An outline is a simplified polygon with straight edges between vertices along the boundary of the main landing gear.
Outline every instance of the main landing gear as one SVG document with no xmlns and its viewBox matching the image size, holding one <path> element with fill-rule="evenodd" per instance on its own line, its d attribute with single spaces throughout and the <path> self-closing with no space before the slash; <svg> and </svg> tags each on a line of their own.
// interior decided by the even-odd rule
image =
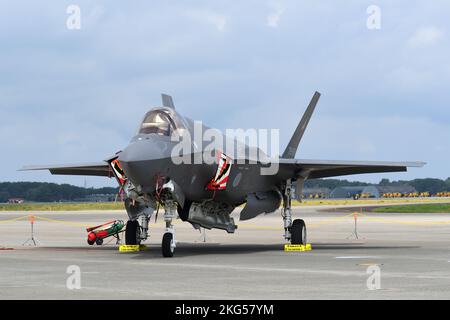
<svg viewBox="0 0 450 320">
<path fill-rule="evenodd" d="M 291 203 L 292 197 L 291 180 L 289 179 L 286 184 L 285 192 L 283 196 L 283 204 L 282 215 L 284 223 L 284 229 L 285 231 L 284 238 L 292 244 L 305 245 L 307 242 L 307 233 L 305 221 L 301 219 L 296 219 L 292 222 L 292 218 Z"/>
<path fill-rule="evenodd" d="M 125 241 L 126 245 L 139 245 L 143 241 L 145 241 L 148 237 L 148 227 L 151 215 L 140 215 L 137 219 L 133 220 L 129 220 L 126 225 L 125 236 Z"/>
<path fill-rule="evenodd" d="M 125 241 L 126 245 L 136 245 L 140 244 L 140 229 L 139 222 L 136 220 L 129 220 L 126 225 L 125 237 Z"/>
<path fill-rule="evenodd" d="M 175 229 L 172 223 L 173 219 L 177 217 L 177 202 L 169 200 L 164 203 L 164 210 L 165 232 L 162 239 L 162 253 L 163 257 L 173 257 L 176 246 Z M 151 214 L 142 214 L 137 217 L 131 218 L 126 224 L 125 237 L 125 241 L 126 245 L 139 245 L 148 238 L 148 227 L 151 216 Z"/>
</svg>

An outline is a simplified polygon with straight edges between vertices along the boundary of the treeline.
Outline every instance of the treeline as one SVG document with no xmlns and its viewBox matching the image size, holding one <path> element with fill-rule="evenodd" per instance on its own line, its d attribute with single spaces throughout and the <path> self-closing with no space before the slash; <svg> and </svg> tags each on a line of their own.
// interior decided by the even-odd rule
<svg viewBox="0 0 450 320">
<path fill-rule="evenodd" d="M 445 180 L 431 178 L 424 178 L 426 179 L 403 180 L 395 181 L 391 181 L 388 179 L 382 179 L 379 183 L 380 186 L 388 186 L 405 185 L 409 185 L 413 187 L 419 192 L 429 192 L 432 194 L 436 194 L 437 192 L 441 192 L 450 191 L 450 177 Z M 346 186 L 365 186 L 370 185 L 369 183 L 350 181 L 346 180 L 332 179 L 315 179 L 311 180 L 306 180 L 304 188 L 328 188 L 332 190 L 337 187 Z"/>
<path fill-rule="evenodd" d="M 383 179 L 380 181 L 380 185 L 385 186 L 389 186 L 402 185 L 407 184 L 412 186 L 419 192 L 430 192 L 431 194 L 435 194 L 438 192 L 443 192 L 450 191 L 450 177 L 445 180 L 430 178 L 426 178 L 424 179 L 416 179 L 409 181 L 402 180 L 396 181 L 389 181 L 389 179 Z"/>
<path fill-rule="evenodd" d="M 27 201 L 40 202 L 72 201 L 99 194 L 110 195 L 115 195 L 119 192 L 119 188 L 106 187 L 102 188 L 84 188 L 66 184 L 62 184 L 35 182 L 4 182 L 0 184 L 0 203 L 5 202 L 13 198 L 21 198 Z M 419 192 L 429 192 L 433 194 L 440 192 L 450 191 L 450 177 L 445 180 L 429 178 L 422 179 L 391 181 L 387 179 L 382 179 L 378 184 L 382 186 L 409 185 L 414 187 Z M 370 183 L 335 179 L 314 179 L 305 181 L 305 188 L 327 188 L 332 189 L 343 186 L 366 186 Z"/>
<path fill-rule="evenodd" d="M 119 189 L 110 187 L 98 188 L 84 188 L 66 184 L 45 183 L 39 182 L 4 182 L 0 184 L 0 202 L 6 202 L 12 198 L 21 198 L 27 201 L 40 202 L 71 201 L 84 198 L 91 195 L 98 194 L 107 194 L 113 195 L 117 194 Z"/>
</svg>

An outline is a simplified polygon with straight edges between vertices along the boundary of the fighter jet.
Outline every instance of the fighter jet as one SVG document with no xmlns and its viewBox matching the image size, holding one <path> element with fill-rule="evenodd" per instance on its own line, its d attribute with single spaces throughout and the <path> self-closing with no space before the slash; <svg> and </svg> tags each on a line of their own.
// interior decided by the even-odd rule
<svg viewBox="0 0 450 320">
<path fill-rule="evenodd" d="M 148 238 L 150 219 L 160 208 L 164 210 L 165 232 L 162 239 L 162 256 L 173 257 L 177 243 L 173 220 L 178 218 L 189 223 L 196 229 L 221 229 L 233 234 L 238 227 L 230 214 L 239 206 L 244 206 L 240 214 L 240 220 L 252 219 L 263 213 L 271 213 L 281 208 L 285 240 L 294 244 L 306 244 L 306 225 L 303 219 L 292 219 L 291 204 L 293 197 L 301 199 L 302 188 L 305 180 L 356 174 L 407 171 L 407 167 L 422 167 L 425 163 L 417 162 L 339 161 L 294 159 L 301 140 L 320 97 L 320 93 L 316 92 L 309 104 L 282 155 L 278 157 L 269 157 L 259 148 L 250 146 L 216 130 L 216 138 L 224 145 L 230 142 L 234 143 L 234 152 L 238 149 L 245 152 L 237 152 L 234 157 L 215 147 L 208 141 L 193 139 L 196 129 L 208 130 L 209 128 L 179 114 L 176 110 L 171 96 L 162 93 L 162 106 L 153 108 L 145 114 L 137 133 L 126 148 L 101 162 L 71 165 L 37 166 L 26 166 L 20 170 L 49 170 L 52 174 L 115 177 L 125 197 L 124 204 L 129 219 L 126 225 L 125 236 L 125 244 L 139 244 Z M 212 156 L 218 161 L 206 161 L 205 155 Z M 278 168 L 267 174 L 262 172 L 272 167 Z M 184 136 L 184 148 L 180 148 L 180 142 Z"/>
</svg>

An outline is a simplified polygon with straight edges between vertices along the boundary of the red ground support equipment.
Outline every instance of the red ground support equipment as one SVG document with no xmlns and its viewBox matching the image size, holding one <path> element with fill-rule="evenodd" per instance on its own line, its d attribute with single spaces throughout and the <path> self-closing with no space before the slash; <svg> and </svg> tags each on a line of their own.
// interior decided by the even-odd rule
<svg viewBox="0 0 450 320">
<path fill-rule="evenodd" d="M 122 220 L 115 220 L 96 226 L 87 228 L 88 236 L 87 241 L 89 245 L 93 245 L 95 243 L 98 245 L 102 245 L 104 239 L 112 236 L 116 238 L 116 243 L 120 242 L 119 234 L 122 232 L 125 225 Z"/>
</svg>

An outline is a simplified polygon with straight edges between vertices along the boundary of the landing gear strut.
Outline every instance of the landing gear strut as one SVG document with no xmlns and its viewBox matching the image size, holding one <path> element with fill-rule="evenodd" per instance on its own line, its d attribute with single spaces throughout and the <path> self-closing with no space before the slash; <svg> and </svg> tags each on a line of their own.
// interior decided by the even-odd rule
<svg viewBox="0 0 450 320">
<path fill-rule="evenodd" d="M 129 220 L 126 225 L 125 236 L 125 241 L 126 245 L 139 245 L 143 241 L 145 241 L 148 237 L 148 226 L 151 216 L 151 215 L 142 214 L 135 220 Z"/>
<path fill-rule="evenodd" d="M 170 202 L 165 205 L 164 219 L 166 223 L 166 227 L 165 232 L 163 236 L 162 243 L 162 253 L 163 257 L 173 257 L 176 246 L 175 229 L 172 223 L 173 218 L 175 218 L 177 213 L 177 207 L 176 203 Z"/>
<path fill-rule="evenodd" d="M 149 237 L 148 228 L 151 216 L 153 215 L 155 206 L 153 202 L 149 201 L 145 202 L 143 199 L 144 197 L 140 195 L 139 199 L 132 199 L 128 196 L 125 200 L 125 206 L 129 219 L 126 225 L 125 236 L 125 245 L 139 245 Z"/>
<path fill-rule="evenodd" d="M 307 235 L 305 222 L 301 219 L 296 219 L 292 222 L 292 217 L 291 202 L 292 198 L 291 179 L 287 179 L 285 190 L 283 197 L 283 204 L 282 215 L 284 223 L 284 229 L 285 231 L 284 238 L 292 244 L 296 244 L 305 245 L 307 242 L 306 234 Z"/>
</svg>

